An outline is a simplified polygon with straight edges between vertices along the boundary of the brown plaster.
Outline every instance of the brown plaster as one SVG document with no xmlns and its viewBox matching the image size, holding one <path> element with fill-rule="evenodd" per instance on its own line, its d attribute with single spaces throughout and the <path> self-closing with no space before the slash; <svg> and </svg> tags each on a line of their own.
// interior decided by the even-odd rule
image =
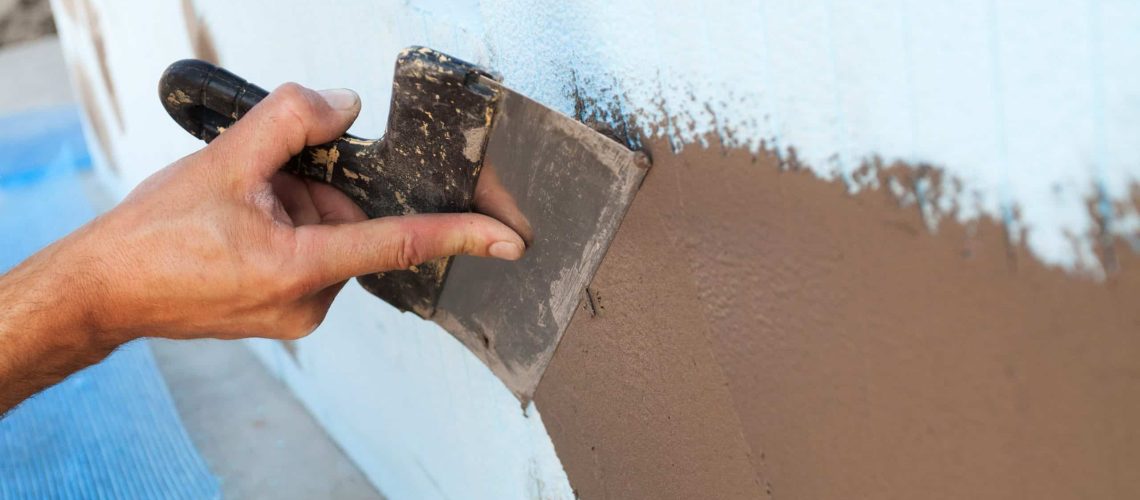
<svg viewBox="0 0 1140 500">
<path fill-rule="evenodd" d="M 221 63 L 210 31 L 203 19 L 197 12 L 192 0 L 182 0 L 181 5 L 188 35 L 195 58 L 217 65 Z"/>
<path fill-rule="evenodd" d="M 765 496 L 765 484 L 744 441 L 726 381 L 709 342 L 708 323 L 694 311 L 699 301 L 695 278 L 688 263 L 689 255 L 670 235 L 671 218 L 663 216 L 677 200 L 655 194 L 661 187 L 655 164 L 590 288 L 596 302 L 585 301 L 572 321 L 536 394 L 536 401 L 573 486 L 581 498 L 755 498 Z"/>
<path fill-rule="evenodd" d="M 535 398 L 574 488 L 585 498 L 752 498 L 764 496 L 798 498 L 1128 498 L 1140 494 L 1140 375 L 1140 258 L 1121 242 L 1113 241 L 1117 269 L 1102 282 L 1041 265 L 1025 248 L 1008 244 L 1003 227 L 988 218 L 963 225 L 945 220 L 931 234 L 915 206 L 905 206 L 885 189 L 848 194 L 844 186 L 801 170 L 782 171 L 773 154 L 691 147 L 674 156 L 663 142 L 651 143 L 655 165 L 591 287 L 603 295 L 606 314 L 592 317 L 584 308 L 575 318 Z"/>
</svg>

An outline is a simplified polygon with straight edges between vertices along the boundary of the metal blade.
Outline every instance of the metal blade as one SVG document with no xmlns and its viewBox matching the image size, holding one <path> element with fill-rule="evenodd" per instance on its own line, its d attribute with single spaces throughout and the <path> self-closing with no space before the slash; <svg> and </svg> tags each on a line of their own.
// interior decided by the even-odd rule
<svg viewBox="0 0 1140 500">
<path fill-rule="evenodd" d="M 518 231 L 529 243 L 523 259 L 513 262 L 462 256 L 454 258 L 432 319 L 459 339 L 494 372 L 525 406 L 530 400 L 589 283 L 597 269 L 646 172 L 648 162 L 642 153 L 635 152 L 573 119 L 548 108 L 485 77 L 479 82 L 502 93 L 475 197 L 476 210 L 495 217 Z"/>
</svg>

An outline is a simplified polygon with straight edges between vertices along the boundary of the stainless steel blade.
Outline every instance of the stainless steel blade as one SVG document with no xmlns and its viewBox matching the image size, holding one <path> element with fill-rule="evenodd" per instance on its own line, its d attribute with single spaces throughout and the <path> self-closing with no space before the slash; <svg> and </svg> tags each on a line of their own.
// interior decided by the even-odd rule
<svg viewBox="0 0 1140 500">
<path fill-rule="evenodd" d="M 476 209 L 508 224 L 528 240 L 528 248 L 522 260 L 510 262 L 461 256 L 454 259 L 432 318 L 461 341 L 499 377 L 525 406 L 531 399 L 589 283 L 597 269 L 649 166 L 644 154 L 635 152 L 573 119 L 548 108 L 485 77 L 479 82 L 502 92 L 476 194 Z"/>
</svg>

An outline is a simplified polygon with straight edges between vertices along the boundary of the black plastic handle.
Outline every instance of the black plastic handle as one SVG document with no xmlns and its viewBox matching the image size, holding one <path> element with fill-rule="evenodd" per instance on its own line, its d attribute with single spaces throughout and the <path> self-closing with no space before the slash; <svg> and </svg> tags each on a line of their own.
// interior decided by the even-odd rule
<svg viewBox="0 0 1140 500">
<path fill-rule="evenodd" d="M 345 135 L 328 144 L 307 148 L 281 168 L 286 171 L 332 184 L 356 202 L 371 218 L 419 213 L 469 212 L 499 96 L 495 89 L 479 84 L 479 76 L 494 78 L 492 74 L 476 66 L 426 48 L 414 47 L 402 51 L 397 58 L 387 130 L 382 139 L 372 140 Z M 192 135 L 210 143 L 267 96 L 268 92 L 223 69 L 201 60 L 182 60 L 173 64 L 163 73 L 159 86 L 161 102 L 173 119 Z M 431 316 L 451 259 L 440 259 L 407 269 L 358 278 L 367 290 L 405 311 L 410 310 L 426 318 Z"/>
<path fill-rule="evenodd" d="M 160 80 L 160 92 L 166 110 L 179 125 L 199 139 L 210 142 L 267 96 L 268 92 L 223 69 L 205 61 L 188 59 L 176 62 L 167 68 Z"/>
</svg>

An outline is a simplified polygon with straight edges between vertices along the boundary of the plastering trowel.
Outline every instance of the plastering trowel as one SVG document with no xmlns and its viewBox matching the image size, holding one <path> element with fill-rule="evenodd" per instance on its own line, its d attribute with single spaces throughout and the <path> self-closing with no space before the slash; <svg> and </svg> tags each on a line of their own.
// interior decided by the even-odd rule
<svg viewBox="0 0 1140 500">
<path fill-rule="evenodd" d="M 461 256 L 431 261 L 409 269 L 358 277 L 362 287 L 396 307 L 439 323 L 484 362 L 524 404 L 528 403 L 649 166 L 646 157 L 579 122 L 504 87 L 492 72 L 429 49 L 414 47 L 401 52 L 396 63 L 390 112 L 384 137 L 376 141 L 346 135 L 329 144 L 307 148 L 282 168 L 288 172 L 330 183 L 349 196 L 372 218 L 419 213 L 477 211 L 495 217 L 517 231 L 528 243 L 525 257 L 515 262 Z M 204 61 L 184 60 L 171 65 L 162 76 L 159 93 L 166 110 L 185 130 L 209 143 L 266 96 L 268 92 Z"/>
</svg>

